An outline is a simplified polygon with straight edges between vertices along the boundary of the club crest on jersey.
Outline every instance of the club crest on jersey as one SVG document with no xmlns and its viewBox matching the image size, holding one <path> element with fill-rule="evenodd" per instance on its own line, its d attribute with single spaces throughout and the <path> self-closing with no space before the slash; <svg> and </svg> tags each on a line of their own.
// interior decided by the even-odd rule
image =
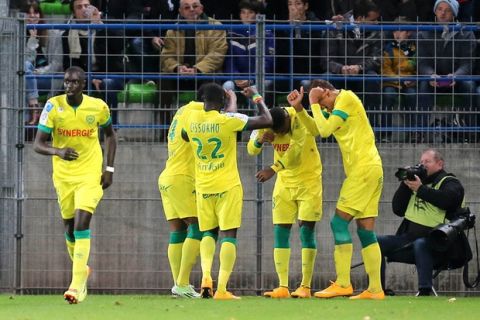
<svg viewBox="0 0 480 320">
<path fill-rule="evenodd" d="M 95 121 L 95 117 L 92 115 L 88 115 L 86 118 L 86 122 L 89 124 L 93 124 Z"/>
</svg>

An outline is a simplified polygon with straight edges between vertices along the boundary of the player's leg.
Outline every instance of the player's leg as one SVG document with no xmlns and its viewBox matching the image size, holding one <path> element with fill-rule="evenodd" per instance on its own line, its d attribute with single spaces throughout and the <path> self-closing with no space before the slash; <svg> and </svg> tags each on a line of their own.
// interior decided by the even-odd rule
<svg viewBox="0 0 480 320">
<path fill-rule="evenodd" d="M 209 298 L 213 297 L 213 280 L 211 275 L 211 271 L 216 247 L 216 242 L 218 238 L 218 228 L 213 229 L 209 230 L 203 232 L 203 236 L 200 245 L 201 266 L 202 272 L 201 295 L 204 298 Z"/>
<path fill-rule="evenodd" d="M 185 286 L 189 284 L 189 280 L 191 271 L 196 262 L 198 256 L 200 251 L 200 242 L 202 239 L 202 232 L 200 232 L 197 218 L 194 217 L 182 219 L 188 225 L 187 232 L 187 236 L 184 243 L 182 253 L 181 264 L 178 278 L 177 279 L 177 284 L 181 286 Z"/>
<path fill-rule="evenodd" d="M 271 291 L 266 291 L 264 294 L 265 297 L 276 298 L 290 298 L 289 285 L 289 267 L 291 252 L 290 243 L 291 225 L 295 222 L 298 208 L 295 201 L 293 201 L 290 188 L 286 188 L 278 179 L 275 184 L 272 196 L 272 218 L 274 225 L 274 248 L 273 252 L 275 268 L 279 281 L 279 286 Z"/>
<path fill-rule="evenodd" d="M 200 254 L 202 274 L 201 292 L 202 298 L 209 298 L 213 297 L 213 282 L 211 272 L 216 247 L 216 243 L 218 236 L 218 220 L 215 209 L 216 201 L 217 199 L 211 195 L 205 196 L 201 193 L 197 192 L 196 199 L 197 211 L 198 215 L 199 229 L 203 234 L 200 244 Z"/>
<path fill-rule="evenodd" d="M 169 242 L 167 250 L 167 254 L 170 266 L 172 277 L 176 286 L 181 264 L 182 257 L 182 253 L 185 240 L 187 236 L 187 226 L 185 222 L 181 219 L 177 218 L 172 219 L 168 220 L 170 231 Z"/>
<path fill-rule="evenodd" d="M 75 244 L 74 229 L 74 219 L 72 218 L 70 219 L 63 219 L 64 224 L 65 228 L 65 234 L 64 232 L 66 242 L 67 250 L 70 258 L 73 263 L 74 251 Z"/>
<path fill-rule="evenodd" d="M 265 297 L 276 298 L 290 298 L 289 285 L 289 267 L 291 251 L 290 244 L 290 236 L 292 224 L 274 224 L 274 250 L 273 252 L 275 268 L 279 281 L 279 286 L 271 291 L 266 291 L 264 294 Z"/>
<path fill-rule="evenodd" d="M 100 177 L 97 179 L 82 181 L 75 185 L 74 203 L 75 213 L 74 234 L 75 242 L 73 263 L 72 272 L 72 280 L 69 289 L 65 294 L 65 299 L 71 303 L 75 303 L 83 301 L 87 294 L 87 283 L 91 270 L 87 264 L 89 257 L 91 245 L 91 241 L 90 222 L 93 214 L 99 202 L 103 196 L 103 190 L 100 184 Z M 73 294 L 66 294 L 70 291 L 77 292 L 77 297 Z"/>
<path fill-rule="evenodd" d="M 355 216 L 357 224 L 357 231 L 362 247 L 362 256 L 369 281 L 369 285 L 367 289 L 360 294 L 350 298 L 355 299 L 384 299 L 384 294 L 381 283 L 381 267 L 382 257 L 380 247 L 378 243 L 374 229 L 375 223 L 375 219 L 378 215 L 379 203 L 383 186 L 383 171 L 381 167 L 373 167 L 364 171 L 364 184 L 363 189 L 368 190 L 363 192 L 363 197 L 358 197 L 363 201 L 368 201 L 363 205 L 359 206 L 361 212 Z"/>
<path fill-rule="evenodd" d="M 334 251 L 334 259 L 337 278 L 329 287 L 319 292 L 315 293 L 315 297 L 322 298 L 330 298 L 338 296 L 349 296 L 353 294 L 353 290 L 350 279 L 350 268 L 353 251 L 352 240 L 348 227 L 349 223 L 353 217 L 349 214 L 337 208 L 336 213 L 330 222 L 331 230 L 332 230 L 335 244 Z"/>
<path fill-rule="evenodd" d="M 237 231 L 241 224 L 243 200 L 243 190 L 241 185 L 238 185 L 225 192 L 219 194 L 216 204 L 215 212 L 217 213 L 219 226 L 222 236 L 221 246 L 219 255 L 220 261 L 220 267 L 216 293 L 215 291 L 214 299 L 228 300 L 239 298 L 227 291 L 228 281 L 233 270 L 235 264 L 237 252 Z"/>
<path fill-rule="evenodd" d="M 90 224 L 92 213 L 81 209 L 77 209 L 75 216 L 74 235 L 75 241 L 72 271 L 72 279 L 69 288 L 64 295 L 65 299 L 70 303 L 77 303 L 83 301 L 86 296 L 86 283 L 88 279 L 89 273 L 88 261 L 91 247 L 91 239 Z"/>
<path fill-rule="evenodd" d="M 375 219 L 374 217 L 357 219 L 357 232 L 362 246 L 362 250 L 361 252 L 365 267 L 365 270 L 368 276 L 369 282 L 368 288 L 360 294 L 352 297 L 352 299 L 384 299 L 384 294 L 381 283 L 381 264 L 382 260 L 381 251 L 374 231 Z"/>
<path fill-rule="evenodd" d="M 300 229 L 300 237 L 302 248 L 302 281 L 300 287 L 290 294 L 295 298 L 311 298 L 311 284 L 317 251 L 317 247 L 315 231 L 316 222 L 321 220 L 322 214 L 322 185 L 317 183 L 305 188 L 298 188 L 298 191 L 294 198 L 297 200 L 298 206 L 298 217 Z"/>
</svg>

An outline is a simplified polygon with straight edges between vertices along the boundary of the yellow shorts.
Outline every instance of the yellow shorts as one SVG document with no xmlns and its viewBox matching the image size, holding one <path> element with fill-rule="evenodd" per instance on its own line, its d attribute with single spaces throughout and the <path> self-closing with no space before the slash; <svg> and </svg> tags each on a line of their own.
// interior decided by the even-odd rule
<svg viewBox="0 0 480 320">
<path fill-rule="evenodd" d="M 239 228 L 241 226 L 243 197 L 243 190 L 241 185 L 237 185 L 229 190 L 220 193 L 208 194 L 204 194 L 197 192 L 197 206 L 199 225 L 200 231 L 210 230 L 219 227 L 221 231 Z"/>
<path fill-rule="evenodd" d="M 322 185 L 321 180 L 317 183 L 308 186 L 287 188 L 284 183 L 279 183 L 277 179 L 274 187 L 272 201 L 273 224 L 294 224 L 296 219 L 306 221 L 319 221 L 322 216 Z"/>
<path fill-rule="evenodd" d="M 340 193 L 339 199 L 337 203 L 337 208 L 351 215 L 356 219 L 372 217 L 377 217 L 378 213 L 379 203 L 383 187 L 383 171 L 381 166 L 371 166 L 358 171 L 349 176 L 344 181 Z"/>
<path fill-rule="evenodd" d="M 177 175 L 165 177 L 159 176 L 158 183 L 166 220 L 178 219 L 182 219 L 190 217 L 196 217 L 197 215 L 195 189 L 195 181 L 193 177 L 182 175 Z"/>
<path fill-rule="evenodd" d="M 103 196 L 103 190 L 100 184 L 100 176 L 96 177 L 83 178 L 81 181 L 67 181 L 53 178 L 53 181 L 56 191 L 61 213 L 63 219 L 72 219 L 75 215 L 75 210 L 83 210 L 93 214 L 98 204 Z"/>
</svg>

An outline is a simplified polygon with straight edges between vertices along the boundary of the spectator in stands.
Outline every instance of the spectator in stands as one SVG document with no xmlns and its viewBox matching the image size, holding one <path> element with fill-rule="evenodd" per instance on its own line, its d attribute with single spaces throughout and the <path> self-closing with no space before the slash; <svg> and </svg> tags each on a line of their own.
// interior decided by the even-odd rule
<svg viewBox="0 0 480 320">
<path fill-rule="evenodd" d="M 160 73 L 160 61 L 158 57 L 164 44 L 165 30 L 145 28 L 147 29 L 137 30 L 135 34 L 131 35 L 130 44 L 130 59 L 132 63 L 132 71 L 139 72 Z M 165 0 L 159 1 L 153 0 L 141 1 L 145 2 L 140 11 L 136 13 L 137 19 L 142 19 L 142 24 L 159 24 L 161 21 L 165 23 L 174 23 L 178 18 L 179 1 Z"/>
<path fill-rule="evenodd" d="M 427 169 L 424 176 L 415 175 L 413 180 L 406 179 L 401 182 L 392 199 L 392 208 L 395 215 L 404 218 L 395 235 L 378 236 L 378 241 L 382 254 L 382 266 L 381 270 L 382 286 L 385 290 L 385 256 L 392 262 L 414 263 L 417 269 L 419 296 L 427 296 L 432 293 L 433 275 L 434 265 L 439 263 L 441 258 L 439 255 L 434 255 L 429 242 L 428 237 L 433 228 L 444 222 L 445 218 L 451 218 L 457 210 L 461 207 L 464 196 L 464 189 L 460 181 L 453 174 L 445 172 L 443 156 L 436 149 L 427 149 L 421 154 L 420 163 Z M 447 251 L 441 256 L 447 255 Z M 392 290 L 386 290 L 388 294 Z"/>
<path fill-rule="evenodd" d="M 39 74 L 43 75 L 62 71 L 61 52 L 61 35 L 59 30 L 46 30 L 28 29 L 27 36 L 25 64 L 25 73 L 28 77 L 34 74 Z M 38 99 L 40 94 L 47 94 L 52 97 L 58 88 L 60 88 L 61 82 L 54 79 L 42 78 L 27 78 L 25 82 L 28 107 L 30 108 L 30 113 L 26 124 L 31 125 L 37 125 L 40 115 L 39 101 Z M 43 23 L 43 16 L 38 2 L 28 2 L 23 10 L 26 16 L 25 23 L 30 24 L 38 24 Z"/>
<path fill-rule="evenodd" d="M 105 73 L 109 74 L 116 73 L 123 75 L 125 71 L 122 54 L 110 54 L 111 51 L 116 52 L 117 48 L 111 48 L 113 44 L 109 39 L 107 30 L 99 30 L 91 29 L 87 30 L 77 29 L 70 29 L 65 31 L 62 41 L 63 47 L 63 66 L 65 70 L 72 66 L 78 66 L 84 70 L 91 72 Z M 115 125 L 117 122 L 117 95 L 118 91 L 122 90 L 124 85 L 124 79 L 119 77 L 110 77 L 100 78 L 93 77 L 91 81 L 93 88 L 107 103 L 112 111 L 112 120 Z M 74 0 L 70 2 L 70 7 L 73 14 L 72 24 L 79 23 L 83 23 L 102 24 L 101 13 L 97 8 L 91 5 L 89 0 Z M 93 56 L 89 56 L 89 40 L 93 48 Z"/>
<path fill-rule="evenodd" d="M 218 0 L 202 0 L 202 4 L 204 5 L 205 14 L 217 20 L 225 20 L 238 19 L 237 12 L 236 8 L 238 4 L 238 0 L 222 0 L 220 6 Z"/>
<path fill-rule="evenodd" d="M 411 39 L 412 31 L 408 31 L 402 28 L 402 24 L 409 22 L 401 16 L 394 21 L 399 24 L 399 29 L 394 31 L 392 40 L 387 41 L 384 48 L 383 59 L 383 74 L 384 78 L 383 87 L 383 104 L 387 110 L 398 110 L 398 106 L 403 110 L 414 110 L 416 106 L 416 82 L 412 79 L 399 81 L 395 80 L 389 81 L 387 77 L 394 77 L 396 78 L 404 76 L 411 77 L 416 75 L 416 48 L 415 41 Z M 381 125 L 388 127 L 392 127 L 392 113 L 387 113 L 381 116 Z M 409 127 L 417 125 L 415 116 L 407 114 L 405 117 L 405 126 Z M 391 136 L 391 132 L 388 132 L 384 137 L 388 141 Z"/>
<path fill-rule="evenodd" d="M 194 77 L 199 74 L 214 74 L 222 71 L 224 59 L 228 48 L 226 37 L 226 32 L 223 30 L 208 30 L 189 28 L 191 29 L 184 29 L 168 30 L 165 37 L 160 59 L 161 65 L 161 69 L 163 73 L 176 73 L 183 79 L 175 80 L 165 80 L 161 81 L 161 90 L 162 94 L 160 103 L 162 107 L 171 108 L 173 95 L 181 90 L 190 90 L 197 91 L 196 87 L 202 83 Z M 221 22 L 207 16 L 203 11 L 203 6 L 199 0 L 181 0 L 179 10 L 180 18 L 179 23 L 192 25 L 197 24 L 206 24 L 217 25 Z M 170 117 L 167 119 L 162 119 L 168 122 Z M 189 78 L 184 81 L 183 78 Z"/>
<path fill-rule="evenodd" d="M 236 29 L 231 31 L 228 37 L 229 50 L 224 63 L 224 71 L 227 75 L 234 76 L 246 76 L 244 77 L 254 76 L 256 71 L 256 40 L 255 29 L 246 28 L 241 30 Z M 262 7 L 262 3 L 256 0 L 243 0 L 239 2 L 240 18 L 241 22 L 246 26 L 251 25 L 255 23 L 257 14 L 261 12 Z M 275 50 L 274 45 L 274 38 L 272 30 L 265 30 L 265 50 L 267 54 L 265 57 L 265 66 L 264 70 L 265 74 L 273 74 L 274 54 Z M 254 80 L 244 79 L 227 80 L 223 85 L 224 89 L 233 91 L 238 90 L 242 91 L 246 88 L 254 84 Z M 264 83 L 264 92 L 271 92 L 273 82 L 267 79 Z M 267 106 L 273 101 L 266 99 Z"/>
<path fill-rule="evenodd" d="M 380 81 L 367 79 L 371 76 L 377 76 L 380 74 L 382 51 L 382 41 L 384 38 L 382 31 L 362 31 L 358 24 L 374 24 L 380 16 L 379 8 L 375 4 L 369 0 L 358 0 L 355 4 L 353 16 L 354 21 L 348 22 L 355 27 L 349 30 L 343 28 L 331 32 L 329 36 L 328 50 L 329 54 L 328 69 L 329 74 L 346 76 L 345 81 L 333 81 L 334 86 L 351 90 L 358 93 L 367 110 L 372 110 L 379 109 L 380 104 L 378 92 L 381 92 L 381 85 Z M 380 125 L 376 120 L 376 114 L 371 112 L 370 116 L 371 126 L 376 127 Z M 363 81 L 348 80 L 348 76 L 365 76 Z"/>
<path fill-rule="evenodd" d="M 276 70 L 277 74 L 290 77 L 295 76 L 302 77 L 301 81 L 297 79 L 291 80 L 281 80 L 278 84 L 277 91 L 290 92 L 292 88 L 299 88 L 300 86 L 309 87 L 310 82 L 310 78 L 318 78 L 320 74 L 325 72 L 326 61 L 324 61 L 324 55 L 321 50 L 325 47 L 322 40 L 325 36 L 325 33 L 319 30 L 301 29 L 302 26 L 308 25 L 315 26 L 315 22 L 319 22 L 319 19 L 309 9 L 309 0 L 288 0 L 289 20 L 292 27 L 290 30 L 282 30 L 277 32 L 275 45 L 276 51 Z"/>
<path fill-rule="evenodd" d="M 461 29 L 452 29 L 456 16 L 458 15 L 459 5 L 456 0 L 436 0 L 433 10 L 435 14 L 437 22 L 443 25 L 443 30 L 421 31 L 418 36 L 418 74 L 430 77 L 430 79 L 419 82 L 419 107 L 423 110 L 432 110 L 435 104 L 434 100 L 441 93 L 454 93 L 454 102 L 453 106 L 463 109 L 470 109 L 473 107 L 471 99 L 475 91 L 475 86 L 474 81 L 468 80 L 457 80 L 456 77 L 461 76 L 471 76 L 473 70 L 472 59 L 473 61 L 476 44 L 473 32 Z M 474 117 L 466 117 L 465 121 L 467 125 L 473 125 L 475 121 Z M 422 125 L 427 126 L 426 120 Z"/>
</svg>

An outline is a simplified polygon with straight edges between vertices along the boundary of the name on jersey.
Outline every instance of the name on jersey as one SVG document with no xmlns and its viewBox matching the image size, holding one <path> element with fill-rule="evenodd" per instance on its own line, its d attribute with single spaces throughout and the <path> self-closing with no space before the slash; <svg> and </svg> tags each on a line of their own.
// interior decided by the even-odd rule
<svg viewBox="0 0 480 320">
<path fill-rule="evenodd" d="M 68 129 L 58 128 L 57 130 L 57 134 L 62 136 L 71 137 L 90 137 L 94 134 L 95 130 L 96 129 Z"/>
<path fill-rule="evenodd" d="M 192 133 L 218 133 L 220 130 L 220 124 L 216 123 L 200 123 L 192 122 L 190 125 L 190 129 Z"/>
<path fill-rule="evenodd" d="M 289 144 L 273 144 L 273 148 L 278 152 L 283 152 L 287 151 L 288 147 L 289 149 Z"/>
<path fill-rule="evenodd" d="M 206 172 L 205 171 L 213 172 L 222 168 L 224 168 L 225 165 L 224 162 L 216 163 L 211 162 L 209 163 L 205 163 L 207 164 L 201 163 L 197 164 L 197 167 L 199 171 L 200 171 Z"/>
</svg>

